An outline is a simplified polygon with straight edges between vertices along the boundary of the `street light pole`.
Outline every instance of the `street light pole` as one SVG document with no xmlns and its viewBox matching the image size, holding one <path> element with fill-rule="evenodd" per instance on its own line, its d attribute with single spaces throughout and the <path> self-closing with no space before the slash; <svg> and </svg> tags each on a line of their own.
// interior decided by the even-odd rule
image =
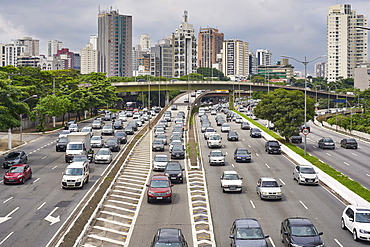
<svg viewBox="0 0 370 247">
<path fill-rule="evenodd" d="M 307 61 L 306 56 L 304 57 L 304 61 L 296 60 L 298 59 L 288 56 L 281 56 L 285 58 L 290 58 L 304 65 L 304 79 L 305 77 L 304 90 L 304 128 L 306 128 L 307 120 L 307 64 L 312 62 L 318 59 L 326 56 L 327 55 L 322 55 L 310 61 Z M 307 134 L 305 134 L 304 137 L 304 156 L 306 156 L 307 144 Z"/>
</svg>

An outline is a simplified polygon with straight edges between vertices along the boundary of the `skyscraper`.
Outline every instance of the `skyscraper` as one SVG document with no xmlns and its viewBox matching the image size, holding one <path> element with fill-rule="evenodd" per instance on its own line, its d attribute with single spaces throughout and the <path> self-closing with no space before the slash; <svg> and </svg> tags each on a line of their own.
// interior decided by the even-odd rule
<svg viewBox="0 0 370 247">
<path fill-rule="evenodd" d="M 257 65 L 271 65 L 272 58 L 272 54 L 269 50 L 265 49 L 257 49 L 256 53 Z"/>
<path fill-rule="evenodd" d="M 94 45 L 91 43 L 90 43 L 85 46 L 87 47 L 82 48 L 80 52 L 81 58 L 81 74 L 88 74 L 92 72 L 97 72 L 97 50 L 94 49 Z"/>
<path fill-rule="evenodd" d="M 108 77 L 117 76 L 125 77 L 132 76 L 132 16 L 124 15 L 119 14 L 118 10 L 112 10 L 113 9 L 99 12 L 98 19 L 98 40 L 97 44 L 98 56 L 98 71 L 106 73 Z"/>
<path fill-rule="evenodd" d="M 57 51 L 62 49 L 62 42 L 57 40 L 52 40 L 48 41 L 47 57 L 49 58 L 52 57 L 57 54 Z"/>
<path fill-rule="evenodd" d="M 218 29 L 212 28 L 201 28 L 199 33 L 198 36 L 198 66 L 201 67 L 205 67 L 212 68 L 212 64 L 216 64 L 217 58 L 217 54 L 219 54 L 220 53 L 222 48 L 222 44 L 224 40 L 224 34 L 218 32 Z"/>
<path fill-rule="evenodd" d="M 328 81 L 336 81 L 338 77 L 349 78 L 354 77 L 354 70 L 360 63 L 367 62 L 368 56 L 367 52 L 368 48 L 368 31 L 356 28 L 358 26 L 367 26 L 367 18 L 363 15 L 358 15 L 355 10 L 351 10 L 351 4 L 339 4 L 334 6 L 330 6 L 327 18 L 327 75 Z"/>
<path fill-rule="evenodd" d="M 222 58 L 222 71 L 225 76 L 230 76 L 247 77 L 249 74 L 249 53 L 248 42 L 244 42 L 240 40 L 233 39 L 223 41 Z"/>
<path fill-rule="evenodd" d="M 39 40 L 32 39 L 31 37 L 25 37 L 21 39 L 17 39 L 15 44 L 28 47 L 26 49 L 26 54 L 27 52 L 29 56 L 39 56 Z"/>
<path fill-rule="evenodd" d="M 142 50 L 145 51 L 149 51 L 151 46 L 151 38 L 146 34 L 142 34 L 140 37 L 140 45 Z"/>
<path fill-rule="evenodd" d="M 197 64 L 196 66 L 197 58 L 197 44 L 195 34 L 195 30 L 193 29 L 193 25 L 188 23 L 188 12 L 184 11 L 183 21 L 179 28 L 174 31 L 176 32 L 172 34 L 173 54 L 173 77 L 180 77 L 187 74 L 196 72 Z"/>
</svg>

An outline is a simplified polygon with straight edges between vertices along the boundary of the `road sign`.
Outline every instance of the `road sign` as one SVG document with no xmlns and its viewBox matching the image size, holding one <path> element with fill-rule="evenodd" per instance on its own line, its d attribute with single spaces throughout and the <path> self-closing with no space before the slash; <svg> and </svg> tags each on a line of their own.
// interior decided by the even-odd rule
<svg viewBox="0 0 370 247">
<path fill-rule="evenodd" d="M 336 103 L 346 103 L 346 100 L 344 99 L 334 99 L 333 102 Z"/>
<path fill-rule="evenodd" d="M 309 130 L 308 128 L 304 128 L 303 130 L 302 128 L 302 132 L 304 135 L 308 135 L 310 131 Z"/>
</svg>

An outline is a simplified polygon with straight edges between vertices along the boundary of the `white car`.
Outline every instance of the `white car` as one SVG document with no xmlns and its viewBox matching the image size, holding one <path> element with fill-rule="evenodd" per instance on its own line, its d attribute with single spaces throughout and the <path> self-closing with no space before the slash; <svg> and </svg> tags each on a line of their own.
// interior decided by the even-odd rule
<svg viewBox="0 0 370 247">
<path fill-rule="evenodd" d="M 318 185 L 319 183 L 319 179 L 317 173 L 312 166 L 308 165 L 297 165 L 294 170 L 293 173 L 293 179 L 296 180 L 297 180 L 298 184 L 314 184 Z"/>
<path fill-rule="evenodd" d="M 125 115 L 119 115 L 118 119 L 122 121 L 122 122 L 126 122 L 127 120 L 127 116 Z"/>
<path fill-rule="evenodd" d="M 227 132 L 231 131 L 231 129 L 230 124 L 226 123 L 223 123 L 221 127 L 221 132 Z"/>
<path fill-rule="evenodd" d="M 242 191 L 242 179 L 244 178 L 240 178 L 236 171 L 223 171 L 223 173 L 220 179 L 221 179 L 221 187 L 223 190 L 223 192 L 227 192 L 238 191 L 240 194 Z"/>
<path fill-rule="evenodd" d="M 167 164 L 169 160 L 167 155 L 159 154 L 157 156 L 156 154 L 153 160 L 153 170 L 156 171 L 164 171 Z"/>
<path fill-rule="evenodd" d="M 78 124 L 71 124 L 68 129 L 71 131 L 69 132 L 78 132 L 79 130 Z"/>
<path fill-rule="evenodd" d="M 95 156 L 94 161 L 96 164 L 99 163 L 110 163 L 112 161 L 113 157 L 111 150 L 108 148 L 102 148 L 100 149 L 99 149 Z"/>
<path fill-rule="evenodd" d="M 213 134 L 217 131 L 212 127 L 207 127 L 209 128 L 206 128 L 204 132 L 204 136 L 205 140 L 207 140 L 209 135 L 212 134 Z"/>
<path fill-rule="evenodd" d="M 256 186 L 257 193 L 260 197 L 261 200 L 266 199 L 277 199 L 281 200 L 282 199 L 282 195 L 281 186 L 283 185 L 279 185 L 275 179 L 271 177 L 263 177 L 259 179 Z"/>
<path fill-rule="evenodd" d="M 356 241 L 361 240 L 370 241 L 370 208 L 356 206 L 354 205 L 348 205 L 344 210 L 342 214 L 341 223 L 342 230 L 343 229 L 347 229 L 351 232 L 353 236 L 353 240 Z"/>
<path fill-rule="evenodd" d="M 209 162 L 210 166 L 215 165 L 225 165 L 225 156 L 222 152 L 221 150 L 214 150 L 216 151 L 211 151 L 209 155 Z"/>
<path fill-rule="evenodd" d="M 71 133 L 70 130 L 62 130 L 59 135 L 58 138 L 59 139 L 63 137 L 67 137 L 67 135 Z"/>
<path fill-rule="evenodd" d="M 92 127 L 86 126 L 87 127 L 83 127 L 81 130 L 81 132 L 86 132 L 90 133 L 90 137 L 94 136 L 93 135 L 93 131 Z"/>
<path fill-rule="evenodd" d="M 104 140 L 102 136 L 93 136 L 91 139 L 91 147 L 98 147 L 100 148 L 104 146 Z"/>
</svg>

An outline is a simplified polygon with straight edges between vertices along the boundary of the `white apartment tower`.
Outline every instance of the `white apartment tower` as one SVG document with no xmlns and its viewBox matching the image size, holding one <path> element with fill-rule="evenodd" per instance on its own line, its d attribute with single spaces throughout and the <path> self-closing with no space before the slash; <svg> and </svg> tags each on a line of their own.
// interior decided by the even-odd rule
<svg viewBox="0 0 370 247">
<path fill-rule="evenodd" d="M 181 76 L 196 72 L 197 64 L 196 66 L 197 60 L 197 44 L 196 40 L 195 31 L 192 24 L 188 24 L 188 12 L 184 11 L 183 21 L 179 28 L 174 31 L 176 32 L 172 34 L 173 56 L 173 77 L 181 77 Z"/>
<path fill-rule="evenodd" d="M 31 37 L 25 37 L 21 39 L 17 39 L 15 43 L 17 45 L 26 46 L 26 54 L 27 52 L 29 56 L 39 56 L 39 40 L 32 39 Z"/>
<path fill-rule="evenodd" d="M 85 46 L 87 47 L 82 48 L 80 52 L 81 60 L 81 74 L 88 74 L 92 72 L 96 72 L 98 71 L 97 64 L 97 50 L 94 49 L 94 45 L 91 43 L 90 43 Z"/>
<path fill-rule="evenodd" d="M 354 70 L 360 63 L 367 62 L 368 56 L 368 37 L 367 30 L 356 28 L 358 26 L 367 26 L 367 16 L 355 14 L 357 12 L 351 9 L 351 4 L 339 4 L 334 6 L 330 6 L 327 18 L 327 78 L 329 82 L 336 81 L 338 77 L 351 78 L 354 76 Z"/>
<path fill-rule="evenodd" d="M 142 50 L 145 51 L 149 51 L 151 46 L 151 38 L 147 35 L 149 34 L 142 34 L 140 37 L 140 45 Z"/>
<path fill-rule="evenodd" d="M 233 39 L 223 41 L 222 58 L 222 71 L 225 76 L 240 76 L 244 77 L 248 76 L 250 71 L 249 68 L 249 53 L 248 42 L 244 42 L 240 40 Z"/>
<path fill-rule="evenodd" d="M 47 57 L 49 58 L 55 56 L 53 55 L 57 54 L 57 51 L 62 49 L 62 42 L 57 40 L 51 40 L 49 41 L 48 42 Z"/>
<path fill-rule="evenodd" d="M 256 53 L 257 65 L 271 65 L 272 63 L 272 54 L 269 50 L 265 49 L 257 49 Z"/>
</svg>

